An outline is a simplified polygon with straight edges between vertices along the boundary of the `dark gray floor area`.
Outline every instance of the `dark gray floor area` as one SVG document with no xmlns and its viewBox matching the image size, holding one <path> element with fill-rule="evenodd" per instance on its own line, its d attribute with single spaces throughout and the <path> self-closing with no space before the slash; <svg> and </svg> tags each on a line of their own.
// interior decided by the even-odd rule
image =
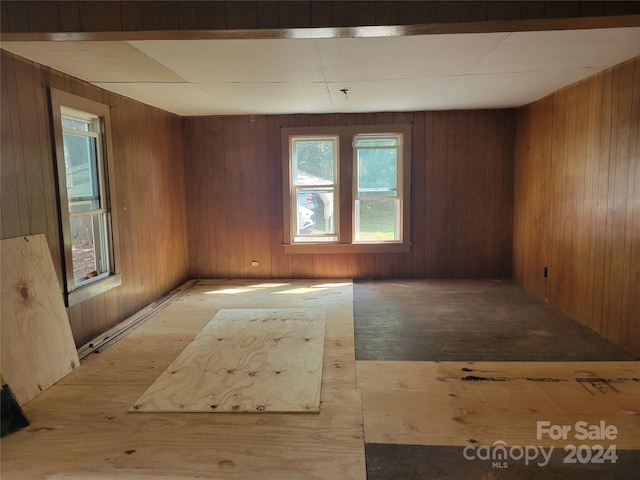
<svg viewBox="0 0 640 480">
<path fill-rule="evenodd" d="M 496 462 L 474 458 L 473 452 L 466 454 L 474 460 L 466 460 L 462 447 L 366 444 L 367 480 L 499 480 L 565 480 L 630 480 L 639 478 L 640 462 L 640 451 L 619 450 L 615 452 L 618 457 L 615 464 L 608 461 L 601 463 L 564 463 L 568 453 L 562 448 L 554 448 L 549 463 L 545 464 L 541 454 L 526 466 L 524 458 L 517 461 L 509 458 L 504 462 Z M 537 461 L 542 462 L 542 466 L 537 465 Z"/>
<path fill-rule="evenodd" d="M 634 356 L 566 315 L 540 298 L 510 281 L 472 280 L 375 280 L 377 281 L 354 281 L 354 311 L 356 354 L 356 360 L 401 361 L 578 361 L 635 360 Z"/>
</svg>

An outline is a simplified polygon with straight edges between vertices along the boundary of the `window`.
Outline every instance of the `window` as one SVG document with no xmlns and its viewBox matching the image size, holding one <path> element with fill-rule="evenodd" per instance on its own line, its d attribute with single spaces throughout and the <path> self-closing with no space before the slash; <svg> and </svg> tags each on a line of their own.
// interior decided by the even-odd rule
<svg viewBox="0 0 640 480">
<path fill-rule="evenodd" d="M 55 139 L 62 239 L 64 248 L 65 284 L 68 306 L 78 303 L 120 284 L 120 276 L 116 274 L 116 252 L 112 224 L 113 220 L 110 209 L 109 178 L 109 107 L 74 95 L 51 89 L 53 127 Z"/>
<path fill-rule="evenodd" d="M 336 225 L 337 201 L 335 193 L 339 190 L 337 161 L 338 155 L 338 137 L 332 136 L 303 137 L 291 137 L 290 145 L 291 173 L 291 223 L 294 227 L 293 242 L 334 242 L 338 240 Z"/>
<path fill-rule="evenodd" d="M 356 187 L 354 191 L 355 241 L 384 242 L 397 242 L 402 240 L 401 223 L 401 211 L 402 205 L 400 176 L 401 166 L 397 160 L 401 158 L 402 138 L 401 133 L 391 135 L 359 135 L 354 138 L 354 150 Z"/>
<path fill-rule="evenodd" d="M 284 179 L 285 253 L 357 252 L 406 252 L 410 250 L 409 235 L 409 187 L 411 131 L 410 125 L 324 128 L 287 128 L 282 130 Z"/>
</svg>

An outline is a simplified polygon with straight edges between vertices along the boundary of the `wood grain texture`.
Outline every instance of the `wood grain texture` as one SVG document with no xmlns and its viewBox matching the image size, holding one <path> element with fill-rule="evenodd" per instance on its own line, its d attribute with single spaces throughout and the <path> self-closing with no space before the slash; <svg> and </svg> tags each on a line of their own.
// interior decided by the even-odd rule
<svg viewBox="0 0 640 480">
<path fill-rule="evenodd" d="M 640 58 L 636 58 L 518 110 L 516 145 L 514 249 L 514 278 L 523 286 L 544 297 L 574 318 L 636 355 L 640 354 L 640 340 L 637 326 L 640 310 L 637 298 L 640 260 L 635 253 L 640 242 L 638 199 L 638 133 L 640 126 Z M 548 267 L 548 279 L 543 276 L 544 267 Z"/>
<path fill-rule="evenodd" d="M 1 277 L 1 319 L 2 341 L 0 371 L 15 394 L 20 405 L 28 402 L 79 366 L 79 362 L 67 316 L 60 292 L 45 236 L 41 234 L 4 240 L 0 241 Z"/>
<path fill-rule="evenodd" d="M 365 441 L 369 443 L 391 443 L 417 445 L 492 445 L 500 439 L 510 445 L 537 445 L 562 447 L 573 440 L 575 422 L 582 421 L 597 425 L 603 419 L 618 429 L 618 436 L 614 442 L 617 448 L 637 449 L 640 439 L 640 423 L 637 400 L 640 388 L 636 380 L 640 371 L 640 362 L 532 362 L 359 362 L 357 363 L 358 383 L 362 394 Z M 568 441 L 558 441 L 545 436 L 537 438 L 537 421 L 545 420 L 560 425 L 566 424 L 572 427 Z M 602 440 L 586 440 L 579 441 L 588 445 L 602 444 Z"/>
<path fill-rule="evenodd" d="M 360 397 L 356 382 L 353 340 L 352 290 L 350 282 L 324 281 L 211 281 L 201 282 L 135 330 L 101 353 L 87 357 L 81 367 L 23 408 L 32 426 L 2 439 L 2 480 L 24 479 L 43 480 L 63 476 L 70 479 L 96 480 L 103 479 L 246 479 L 362 480 L 366 479 Z M 326 312 L 325 352 L 322 379 L 322 407 L 318 414 L 279 414 L 259 415 L 155 413 L 131 414 L 127 410 L 158 376 L 193 339 L 219 309 L 278 308 L 284 305 L 288 308 L 323 308 Z"/>
<path fill-rule="evenodd" d="M 1 155 L 0 170 L 2 217 L 0 238 L 44 233 L 47 239 L 60 286 L 63 280 L 62 253 L 54 163 L 52 153 L 48 85 L 110 105 L 114 151 L 115 181 L 112 186 L 111 208 L 118 209 L 118 230 L 121 244 L 122 286 L 69 309 L 68 313 L 77 346 L 92 339 L 186 280 L 188 268 L 185 178 L 180 118 L 94 87 L 76 79 L 2 51 Z"/>
<path fill-rule="evenodd" d="M 203 328 L 193 341 L 135 403 L 130 412 L 187 412 L 238 413 L 275 412 L 283 413 L 302 412 L 319 413 L 325 326 L 325 312 L 318 309 L 223 309 Z"/>
<path fill-rule="evenodd" d="M 528 1 L 381 1 L 377 2 L 357 1 L 280 1 L 276 2 L 234 1 L 187 1 L 102 1 L 98 2 L 84 1 L 77 2 L 63 1 L 40 2 L 5 0 L 3 4 L 3 22 L 6 16 L 10 32 L 94 31 L 202 29 L 251 29 L 327 27 L 377 25 L 443 24 L 461 22 L 508 21 L 530 19 L 551 19 L 627 15 L 640 14 L 640 6 L 635 1 L 597 2 L 571 1 L 532 2 Z"/>
<path fill-rule="evenodd" d="M 513 189 L 513 141 L 515 113 L 511 110 L 465 112 L 425 112 L 362 114 L 213 117 L 183 118 L 185 145 L 189 144 L 190 154 L 185 156 L 187 180 L 192 187 L 187 191 L 191 273 L 202 278 L 313 278 L 323 277 L 362 278 L 511 278 Z M 282 204 L 282 179 L 280 127 L 294 127 L 413 123 L 412 142 L 412 251 L 408 254 L 374 254 L 292 255 L 283 253 Z M 259 260 L 260 267 L 251 267 L 250 260 Z M 477 175 L 482 175 L 482 181 L 473 181 Z"/>
</svg>

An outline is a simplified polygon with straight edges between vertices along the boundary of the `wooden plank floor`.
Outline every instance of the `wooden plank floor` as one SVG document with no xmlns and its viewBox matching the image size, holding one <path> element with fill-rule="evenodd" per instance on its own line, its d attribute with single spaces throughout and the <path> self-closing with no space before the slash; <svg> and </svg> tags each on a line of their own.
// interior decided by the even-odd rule
<svg viewBox="0 0 640 480">
<path fill-rule="evenodd" d="M 352 283 L 302 282 L 270 283 L 202 281 L 136 330 L 103 352 L 89 357 L 70 375 L 24 407 L 32 426 L 2 439 L 2 479 L 178 479 L 364 479 L 366 474 L 360 396 L 356 387 L 352 311 Z M 322 308 L 327 312 L 321 408 L 319 414 L 262 414 L 252 415 L 193 413 L 128 413 L 128 409 L 221 308 Z"/>
<path fill-rule="evenodd" d="M 411 282 L 410 287 L 394 287 L 408 282 L 366 282 L 366 292 L 360 284 L 318 281 L 271 282 L 201 281 L 141 326 L 103 352 L 86 358 L 80 367 L 24 407 L 32 426 L 2 439 L 2 479 L 248 479 L 354 479 L 383 480 L 488 478 L 505 479 L 630 479 L 640 469 L 638 367 L 632 356 L 594 335 L 575 336 L 582 330 L 510 282 L 473 281 Z M 320 413 L 246 415 L 195 413 L 126 413 L 131 405 L 178 356 L 209 320 L 221 308 L 321 308 L 326 310 L 326 330 Z M 513 460 L 506 468 L 497 468 L 485 460 L 466 461 L 463 449 L 502 440 L 511 444 L 530 441 L 534 421 L 547 419 L 564 423 L 603 420 L 620 428 L 617 464 L 564 464 L 565 452 L 557 446 L 547 466 L 540 467 Z M 432 334 L 451 341 L 444 347 L 429 337 L 429 329 L 419 325 L 412 336 L 416 311 L 427 317 L 432 307 L 447 317 L 466 320 L 447 326 L 445 321 Z M 494 317 L 505 323 L 502 343 L 475 340 L 487 321 L 494 339 L 499 338 L 500 322 L 492 323 Z M 507 341 L 520 321 L 527 329 L 527 339 L 515 346 Z M 354 309 L 357 316 L 365 311 L 378 333 L 374 337 L 361 316 L 354 335 Z M 590 352 L 592 363 L 574 362 L 580 349 Z M 391 302 L 376 314 L 377 295 Z M 506 358 L 496 358 L 504 346 Z M 356 343 L 361 359 L 356 362 Z M 413 294 L 398 293 L 409 288 Z M 577 378 L 594 380 L 581 383 Z"/>
</svg>

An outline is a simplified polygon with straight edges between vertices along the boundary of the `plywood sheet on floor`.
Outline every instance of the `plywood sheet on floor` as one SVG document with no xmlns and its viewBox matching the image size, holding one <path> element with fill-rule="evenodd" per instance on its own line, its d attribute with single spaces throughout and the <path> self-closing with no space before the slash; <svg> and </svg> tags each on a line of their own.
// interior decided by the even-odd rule
<svg viewBox="0 0 640 480">
<path fill-rule="evenodd" d="M 492 445 L 497 441 L 503 441 L 510 445 L 540 445 L 559 446 L 558 440 L 544 434 L 538 439 L 537 421 L 548 421 L 552 425 L 568 425 L 572 428 L 560 443 L 603 444 L 601 439 L 577 439 L 576 422 L 587 422 L 587 426 L 598 425 L 604 418 L 607 425 L 614 425 L 618 432 L 615 442 L 618 448 L 640 449 L 640 362 L 420 362 L 377 362 L 357 361 L 358 381 L 362 395 L 365 438 L 366 443 L 429 445 Z"/>
<path fill-rule="evenodd" d="M 207 412 L 211 413 L 230 412 L 234 413 L 277 412 L 319 412 L 325 329 L 325 313 L 323 309 L 221 309 L 201 331 L 192 342 L 138 400 L 130 411 L 137 412 Z"/>
<path fill-rule="evenodd" d="M 2 337 L 0 371 L 15 394 L 20 404 L 24 404 L 58 381 L 79 365 L 77 353 L 56 274 L 45 236 L 41 234 L 2 240 L 0 244 L 1 272 L 1 325 Z"/>
<path fill-rule="evenodd" d="M 7 480 L 30 478 L 34 480 L 63 478 L 76 480 L 125 479 L 183 480 L 196 479 L 324 480 L 331 478 L 346 480 L 364 480 L 366 476 L 360 395 L 356 386 L 351 283 L 336 281 L 221 281 L 201 282 L 134 331 L 101 353 L 87 357 L 82 366 L 24 407 L 32 426 L 2 439 L 2 479 Z M 327 314 L 320 412 L 316 414 L 286 414 L 252 415 L 188 413 L 160 413 L 130 414 L 128 409 L 221 308 L 283 308 L 323 308 Z"/>
</svg>

